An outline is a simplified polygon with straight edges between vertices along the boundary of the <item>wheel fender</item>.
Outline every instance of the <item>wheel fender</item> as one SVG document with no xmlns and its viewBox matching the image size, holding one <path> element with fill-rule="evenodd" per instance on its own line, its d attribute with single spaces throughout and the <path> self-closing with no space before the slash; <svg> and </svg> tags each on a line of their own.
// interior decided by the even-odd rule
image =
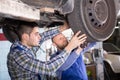
<svg viewBox="0 0 120 80">
<path fill-rule="evenodd" d="M 74 8 L 74 0 L 67 0 L 67 2 L 63 5 L 56 9 L 62 14 L 67 14 L 72 12 Z"/>
</svg>

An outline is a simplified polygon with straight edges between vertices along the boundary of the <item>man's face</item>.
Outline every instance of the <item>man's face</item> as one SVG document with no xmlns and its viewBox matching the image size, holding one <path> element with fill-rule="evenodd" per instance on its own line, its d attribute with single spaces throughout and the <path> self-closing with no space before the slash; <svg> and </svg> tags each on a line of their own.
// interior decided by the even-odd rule
<svg viewBox="0 0 120 80">
<path fill-rule="evenodd" d="M 53 38 L 53 43 L 58 49 L 62 50 L 67 46 L 68 42 L 67 38 L 61 33 L 57 35 Z"/>
<path fill-rule="evenodd" d="M 34 46 L 38 46 L 41 38 L 39 34 L 39 27 L 34 27 L 31 33 L 30 33 L 28 41 L 28 45 L 32 47 Z"/>
</svg>

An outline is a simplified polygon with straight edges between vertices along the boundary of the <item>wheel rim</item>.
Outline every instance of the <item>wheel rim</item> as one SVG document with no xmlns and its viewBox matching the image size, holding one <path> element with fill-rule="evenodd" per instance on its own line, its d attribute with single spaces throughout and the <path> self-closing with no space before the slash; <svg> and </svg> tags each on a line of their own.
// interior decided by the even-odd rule
<svg viewBox="0 0 120 80">
<path fill-rule="evenodd" d="M 84 0 L 81 0 L 81 5 L 80 3 L 81 10 L 80 8 L 81 15 L 83 22 L 85 28 L 87 32 L 83 32 L 86 33 L 93 39 L 99 41 L 103 41 L 109 38 L 113 32 L 114 30 L 116 20 L 116 16 L 115 5 L 113 0 L 109 1 L 110 0 L 86 0 L 88 1 Z"/>
</svg>

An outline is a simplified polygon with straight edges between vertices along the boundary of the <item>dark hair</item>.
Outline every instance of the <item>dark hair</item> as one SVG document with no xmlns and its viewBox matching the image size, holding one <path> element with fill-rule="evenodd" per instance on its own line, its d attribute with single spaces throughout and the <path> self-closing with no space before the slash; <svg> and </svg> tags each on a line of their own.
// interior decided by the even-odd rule
<svg viewBox="0 0 120 80">
<path fill-rule="evenodd" d="M 32 31 L 34 27 L 38 27 L 38 24 L 34 22 L 32 22 L 20 21 L 20 22 L 17 28 L 18 37 L 21 42 L 21 36 L 25 33 L 30 34 Z"/>
<path fill-rule="evenodd" d="M 54 37 L 55 37 L 54 35 L 51 39 L 51 40 L 54 44 Z"/>
</svg>

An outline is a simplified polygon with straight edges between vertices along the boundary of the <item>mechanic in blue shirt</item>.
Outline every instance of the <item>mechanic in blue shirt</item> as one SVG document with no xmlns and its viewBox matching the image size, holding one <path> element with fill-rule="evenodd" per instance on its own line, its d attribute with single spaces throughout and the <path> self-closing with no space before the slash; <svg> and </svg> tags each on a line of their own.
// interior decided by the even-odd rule
<svg viewBox="0 0 120 80">
<path fill-rule="evenodd" d="M 80 47 L 77 48 L 72 51 L 71 54 L 67 59 L 63 65 L 59 68 L 57 72 L 58 76 L 59 79 L 62 80 L 88 80 L 87 76 L 86 69 L 82 56 L 87 50 L 95 45 L 95 41 L 94 43 L 90 43 L 83 49 Z M 68 41 L 66 37 L 61 33 L 57 35 L 52 38 L 53 45 L 56 46 L 57 50 L 58 49 L 57 53 L 52 55 L 51 58 L 55 57 L 57 55 L 61 52 L 61 50 L 65 49 L 64 48 L 68 43 Z M 80 53 L 80 54 L 77 60 L 75 61 L 74 57 L 73 56 L 72 57 L 73 53 Z"/>
</svg>

